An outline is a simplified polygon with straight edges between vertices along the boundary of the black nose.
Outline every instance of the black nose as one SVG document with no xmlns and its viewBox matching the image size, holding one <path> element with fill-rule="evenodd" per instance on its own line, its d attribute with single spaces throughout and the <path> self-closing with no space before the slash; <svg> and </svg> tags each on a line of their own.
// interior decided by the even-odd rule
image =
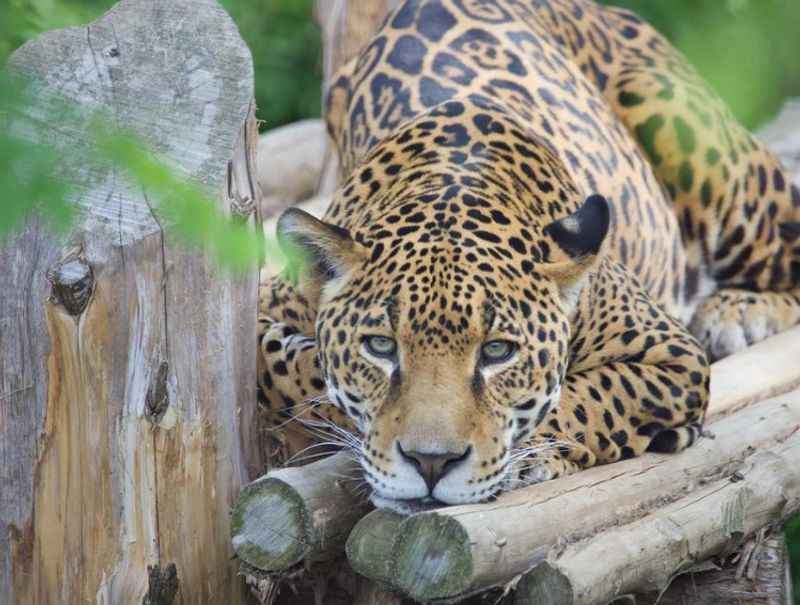
<svg viewBox="0 0 800 605">
<path fill-rule="evenodd" d="M 467 458 L 471 452 L 471 446 L 469 446 L 461 453 L 452 452 L 438 453 L 434 454 L 415 451 L 405 451 L 398 441 L 397 446 L 399 452 L 404 459 L 413 464 L 426 483 L 430 493 L 432 493 L 437 482 Z"/>
</svg>

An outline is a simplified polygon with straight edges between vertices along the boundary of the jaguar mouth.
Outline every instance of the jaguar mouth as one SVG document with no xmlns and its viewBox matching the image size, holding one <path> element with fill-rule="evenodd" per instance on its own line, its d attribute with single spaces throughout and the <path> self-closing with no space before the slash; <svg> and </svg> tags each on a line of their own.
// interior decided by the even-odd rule
<svg viewBox="0 0 800 605">
<path fill-rule="evenodd" d="M 388 509 L 401 514 L 408 515 L 424 512 L 448 506 L 448 504 L 429 496 L 424 498 L 404 499 L 394 499 L 384 498 L 373 493 L 370 499 L 376 508 Z"/>
</svg>

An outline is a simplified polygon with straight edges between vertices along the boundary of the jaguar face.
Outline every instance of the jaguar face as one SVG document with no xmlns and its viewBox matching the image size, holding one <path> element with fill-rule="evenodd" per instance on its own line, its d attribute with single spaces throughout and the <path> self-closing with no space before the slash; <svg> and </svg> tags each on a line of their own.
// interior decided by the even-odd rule
<svg viewBox="0 0 800 605">
<path fill-rule="evenodd" d="M 304 250 L 308 261 L 306 289 L 317 299 L 317 335 L 320 365 L 331 402 L 351 417 L 359 430 L 359 457 L 376 504 L 407 512 L 430 506 L 484 501 L 509 486 L 516 470 L 515 464 L 535 429 L 558 403 L 569 348 L 570 291 L 587 264 L 571 257 L 560 263 L 529 261 L 538 254 L 525 250 L 513 255 L 502 255 L 489 244 L 453 234 L 433 241 L 413 241 L 411 246 L 393 234 L 370 241 L 291 209 L 280 218 L 279 234 Z M 563 219 L 542 237 L 558 244 L 586 222 L 585 209 L 598 210 L 607 227 L 607 204 L 602 199 Z M 582 260 L 592 256 L 588 252 L 578 255 Z"/>
</svg>

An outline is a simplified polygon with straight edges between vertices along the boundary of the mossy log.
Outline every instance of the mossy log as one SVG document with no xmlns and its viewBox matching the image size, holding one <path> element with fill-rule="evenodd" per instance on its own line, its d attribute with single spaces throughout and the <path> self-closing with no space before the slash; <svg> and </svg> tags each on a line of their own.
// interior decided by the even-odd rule
<svg viewBox="0 0 800 605">
<path fill-rule="evenodd" d="M 687 565 L 716 553 L 726 533 L 738 532 L 741 538 L 798 510 L 800 466 L 789 461 L 800 459 L 800 390 L 768 398 L 795 387 L 800 379 L 800 328 L 795 328 L 713 366 L 712 374 L 712 405 L 707 437 L 679 455 L 648 455 L 611 465 L 594 468 L 572 476 L 504 494 L 493 503 L 449 507 L 406 517 L 380 510 L 369 514 L 356 525 L 345 547 L 351 565 L 357 572 L 421 601 L 458 597 L 502 585 L 544 562 L 523 581 L 536 594 L 561 590 L 561 602 L 592 603 L 612 599 L 620 591 L 651 590 Z M 593 562 L 598 574 L 607 579 L 602 587 L 592 588 L 591 601 L 578 596 L 590 589 L 579 578 L 593 578 L 590 570 L 572 575 L 551 562 L 572 545 L 583 566 Z M 610 556 L 611 543 L 626 553 L 617 561 Z M 653 555 L 653 565 L 661 565 L 658 576 L 645 562 L 648 552 Z M 594 544 L 593 558 L 580 555 Z M 644 559 L 640 565 L 631 564 L 639 552 Z M 557 571 L 545 574 L 548 565 Z"/>
<path fill-rule="evenodd" d="M 353 479 L 360 471 L 357 461 L 347 453 L 340 452 L 322 460 L 302 467 L 292 467 L 274 470 L 244 488 L 233 510 L 231 526 L 233 547 L 240 560 L 257 569 L 266 572 L 283 572 L 302 562 L 307 564 L 334 558 L 341 553 L 346 538 L 355 523 L 369 511 L 369 505 L 364 497 L 358 495 Z"/>
</svg>

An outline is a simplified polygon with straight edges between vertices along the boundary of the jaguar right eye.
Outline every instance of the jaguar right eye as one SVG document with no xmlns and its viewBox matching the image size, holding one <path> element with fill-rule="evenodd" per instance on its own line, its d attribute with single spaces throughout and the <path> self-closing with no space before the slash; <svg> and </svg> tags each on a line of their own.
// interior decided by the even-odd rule
<svg viewBox="0 0 800 605">
<path fill-rule="evenodd" d="M 388 358 L 392 358 L 396 355 L 397 346 L 396 341 L 390 337 L 378 335 L 372 335 L 364 338 L 364 343 L 369 353 L 377 357 Z"/>
</svg>

